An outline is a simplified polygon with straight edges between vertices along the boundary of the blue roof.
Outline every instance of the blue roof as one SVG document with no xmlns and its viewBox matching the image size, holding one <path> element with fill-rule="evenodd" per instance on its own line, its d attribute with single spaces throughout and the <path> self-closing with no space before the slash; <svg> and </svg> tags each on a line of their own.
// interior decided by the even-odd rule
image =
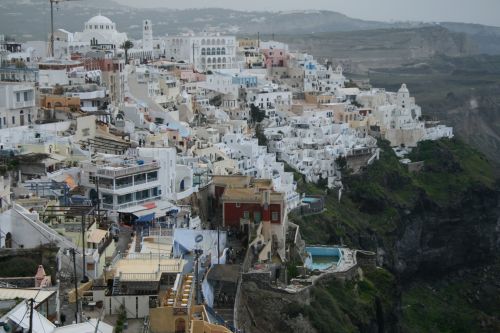
<svg viewBox="0 0 500 333">
<path fill-rule="evenodd" d="M 138 218 L 135 222 L 151 222 L 155 217 L 155 213 L 149 213 L 151 214 L 144 215 Z"/>
</svg>

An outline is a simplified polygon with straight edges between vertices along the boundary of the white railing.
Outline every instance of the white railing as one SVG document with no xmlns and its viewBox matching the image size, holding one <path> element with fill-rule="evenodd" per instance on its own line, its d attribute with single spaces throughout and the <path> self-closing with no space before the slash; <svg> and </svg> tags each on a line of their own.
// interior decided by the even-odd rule
<svg viewBox="0 0 500 333">
<path fill-rule="evenodd" d="M 111 177 L 115 178 L 118 177 L 135 173 L 144 172 L 157 169 L 160 167 L 158 162 L 153 162 L 149 163 L 146 163 L 142 165 L 120 166 L 120 168 L 115 170 L 102 168 L 98 169 L 97 172 L 100 175 Z"/>
<path fill-rule="evenodd" d="M 157 196 L 153 197 L 141 200 L 129 202 L 127 203 L 117 205 L 111 204 L 102 204 L 102 208 L 109 210 L 117 210 L 124 209 L 130 207 L 145 204 L 143 203 L 153 202 L 161 199 L 161 196 Z"/>
</svg>

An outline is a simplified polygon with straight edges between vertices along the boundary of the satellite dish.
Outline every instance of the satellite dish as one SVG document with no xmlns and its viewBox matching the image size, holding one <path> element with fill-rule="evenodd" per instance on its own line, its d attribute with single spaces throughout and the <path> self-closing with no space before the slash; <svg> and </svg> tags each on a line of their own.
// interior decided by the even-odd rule
<svg viewBox="0 0 500 333">
<path fill-rule="evenodd" d="M 199 234 L 195 237 L 195 242 L 198 243 L 202 242 L 203 240 L 203 235 Z"/>
</svg>

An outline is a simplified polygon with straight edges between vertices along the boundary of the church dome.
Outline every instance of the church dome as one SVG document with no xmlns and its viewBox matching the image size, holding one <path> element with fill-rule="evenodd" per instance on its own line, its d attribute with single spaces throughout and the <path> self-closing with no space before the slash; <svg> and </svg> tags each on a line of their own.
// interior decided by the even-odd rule
<svg viewBox="0 0 500 333">
<path fill-rule="evenodd" d="M 87 24 L 104 25 L 110 25 L 114 23 L 107 17 L 100 15 L 99 15 L 92 17 L 87 23 Z"/>
</svg>

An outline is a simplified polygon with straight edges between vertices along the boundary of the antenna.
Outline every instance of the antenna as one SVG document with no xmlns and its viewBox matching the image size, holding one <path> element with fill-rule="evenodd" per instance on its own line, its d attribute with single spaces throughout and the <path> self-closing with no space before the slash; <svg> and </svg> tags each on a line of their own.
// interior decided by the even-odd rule
<svg viewBox="0 0 500 333">
<path fill-rule="evenodd" d="M 50 45 L 49 46 L 49 53 L 52 58 L 54 57 L 54 16 L 53 7 L 55 3 L 56 5 L 60 2 L 67 1 L 80 1 L 78 0 L 49 0 L 50 4 L 50 8 L 51 26 Z"/>
</svg>

